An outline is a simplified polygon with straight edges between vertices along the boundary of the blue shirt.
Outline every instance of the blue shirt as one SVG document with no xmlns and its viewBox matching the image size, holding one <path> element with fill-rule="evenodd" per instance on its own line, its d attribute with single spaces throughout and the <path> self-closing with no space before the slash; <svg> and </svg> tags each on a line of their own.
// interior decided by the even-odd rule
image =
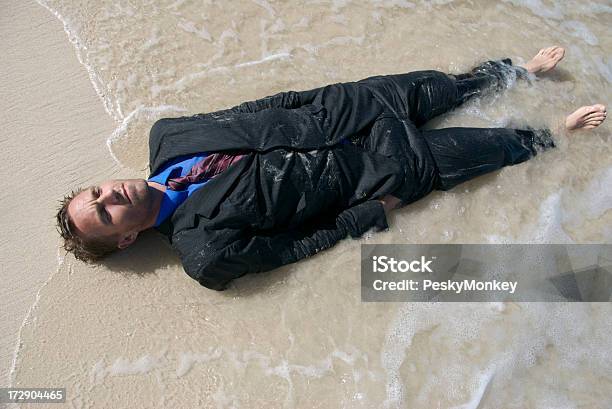
<svg viewBox="0 0 612 409">
<path fill-rule="evenodd" d="M 186 175 L 190 171 L 193 166 L 208 156 L 207 152 L 203 152 L 196 155 L 197 156 L 186 155 L 178 157 L 172 160 L 155 175 L 149 178 L 148 180 L 162 185 L 166 185 L 168 179 Z M 160 208 L 154 227 L 158 226 L 174 212 L 178 206 L 182 203 L 195 191 L 206 184 L 210 178 L 200 183 L 189 184 L 186 191 L 175 191 L 167 188 L 163 196 Z"/>
<path fill-rule="evenodd" d="M 155 175 L 150 177 L 148 180 L 162 185 L 166 185 L 168 179 L 186 175 L 190 171 L 193 166 L 208 156 L 205 151 L 194 156 L 188 155 L 181 156 L 169 161 L 167 165 L 163 168 Z M 163 196 L 159 212 L 157 218 L 153 227 L 157 227 L 173 213 L 176 209 L 182 203 L 195 191 L 206 184 L 210 178 L 202 182 L 188 185 L 187 190 L 183 191 L 175 191 L 167 188 Z M 340 142 L 342 145 L 351 143 L 347 137 Z"/>
</svg>

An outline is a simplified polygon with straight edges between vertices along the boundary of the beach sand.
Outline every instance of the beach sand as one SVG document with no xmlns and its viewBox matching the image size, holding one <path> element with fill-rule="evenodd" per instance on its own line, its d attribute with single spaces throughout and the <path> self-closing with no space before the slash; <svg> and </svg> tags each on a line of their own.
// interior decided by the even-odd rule
<svg viewBox="0 0 612 409">
<path fill-rule="evenodd" d="M 148 7 L 103 1 L 83 3 L 56 0 L 47 9 L 33 2 L 2 2 L 2 113 L 6 136 L 0 140 L 12 166 L 3 167 L 2 222 L 6 229 L 3 242 L 2 383 L 25 387 L 67 387 L 67 408 L 267 408 L 605 407 L 612 401 L 611 304 L 567 303 L 363 303 L 360 299 L 359 243 L 612 242 L 609 187 L 612 173 L 608 126 L 570 143 L 559 134 L 559 149 L 528 162 L 470 182 L 451 192 L 438 192 L 389 216 L 390 231 L 342 242 L 316 256 L 266 274 L 242 278 L 224 294 L 205 289 L 184 273 L 176 256 L 153 233 L 144 235 L 133 247 L 96 266 L 88 266 L 61 252 L 54 224 L 56 202 L 71 188 L 117 177 L 146 177 L 148 128 L 157 117 L 216 110 L 287 89 L 302 89 L 379 74 L 426 69 L 460 73 L 483 59 L 513 56 L 516 64 L 542 47 L 559 43 L 569 50 L 560 70 L 532 86 L 522 84 L 491 100 L 478 101 L 432 124 L 439 127 L 459 126 L 554 125 L 565 111 L 591 102 L 610 103 L 609 14 L 604 4 L 511 2 L 504 3 L 449 1 L 418 8 L 409 2 L 315 4 L 303 9 L 280 2 L 241 2 L 239 7 L 187 1 Z M 59 21 L 68 21 L 80 44 L 71 44 Z M 14 174 L 25 170 L 27 187 L 16 186 Z M 81 64 L 74 49 L 90 58 Z M 56 405 L 21 405 L 37 409 Z"/>
<path fill-rule="evenodd" d="M 99 176 L 117 174 L 120 170 L 114 161 L 110 160 L 105 140 L 115 127 L 114 122 L 105 111 L 98 96 L 93 88 L 87 72 L 79 62 L 72 44 L 68 41 L 61 22 L 47 10 L 33 1 L 18 2 L 2 0 L 0 17 L 0 48 L 3 53 L 0 81 L 0 115 L 3 127 L 0 149 L 8 157 L 1 171 L 3 197 L 0 221 L 3 227 L 1 280 L 2 316 L 0 335 L 0 385 L 7 386 L 14 352 L 21 326 L 31 306 L 35 304 L 38 291 L 57 268 L 62 252 L 58 254 L 59 237 L 55 228 L 55 204 L 66 192 L 67 186 L 98 180 Z"/>
</svg>

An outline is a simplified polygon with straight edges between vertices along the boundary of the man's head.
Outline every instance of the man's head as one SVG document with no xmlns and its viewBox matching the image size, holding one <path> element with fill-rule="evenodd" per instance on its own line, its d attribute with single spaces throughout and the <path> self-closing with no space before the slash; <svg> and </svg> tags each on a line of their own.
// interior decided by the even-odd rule
<svg viewBox="0 0 612 409">
<path fill-rule="evenodd" d="M 110 180 L 85 189 L 79 189 L 64 197 L 57 214 L 58 229 L 64 240 L 64 248 L 74 253 L 76 258 L 89 262 L 93 262 L 118 249 L 124 249 L 134 242 L 140 232 L 154 225 L 157 214 L 155 189 L 151 188 L 145 179 L 126 179 L 124 180 Z"/>
</svg>

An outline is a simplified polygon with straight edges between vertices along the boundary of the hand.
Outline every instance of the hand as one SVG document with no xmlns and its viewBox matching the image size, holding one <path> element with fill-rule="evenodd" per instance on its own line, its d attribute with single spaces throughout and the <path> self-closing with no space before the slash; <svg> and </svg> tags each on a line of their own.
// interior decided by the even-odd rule
<svg viewBox="0 0 612 409">
<path fill-rule="evenodd" d="M 402 200 L 392 195 L 388 194 L 383 197 L 380 201 L 383 205 L 386 214 L 387 213 L 396 208 L 397 208 L 401 201 Z"/>
</svg>

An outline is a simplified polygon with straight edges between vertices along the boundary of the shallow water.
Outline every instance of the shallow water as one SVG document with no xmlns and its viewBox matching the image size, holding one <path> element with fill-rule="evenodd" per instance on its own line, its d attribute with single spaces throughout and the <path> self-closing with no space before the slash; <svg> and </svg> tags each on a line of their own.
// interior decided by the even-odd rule
<svg viewBox="0 0 612 409">
<path fill-rule="evenodd" d="M 67 386 L 70 407 L 189 407 L 284 408 L 323 407 L 595 408 L 612 406 L 611 304 L 491 304 L 361 303 L 359 281 L 359 243 L 475 243 L 498 242 L 612 243 L 612 151 L 608 125 L 587 134 L 569 136 L 556 131 L 559 147 L 523 164 L 470 181 L 449 192 L 438 192 L 391 215 L 389 231 L 342 242 L 310 259 L 261 276 L 242 278 L 229 293 L 210 292 L 185 275 L 172 253 L 151 236 L 102 268 L 85 267 L 70 257 L 63 258 L 45 286 L 22 331 L 13 384 Z M 130 170 L 135 177 L 146 177 L 148 129 L 157 118 L 213 111 L 289 89 L 299 90 L 376 75 L 430 69 L 460 74 L 483 60 L 510 57 L 517 65 L 545 46 L 559 44 L 568 50 L 558 69 L 530 83 L 519 82 L 502 94 L 476 100 L 428 125 L 432 127 L 467 126 L 559 126 L 564 115 L 583 104 L 610 103 L 612 75 L 610 23 L 612 7 L 609 2 L 551 1 L 362 1 L 270 2 L 263 0 L 227 2 L 168 1 L 164 2 L 40 1 L 60 18 L 109 115 L 118 123 L 108 142 L 109 157 Z M 143 277 L 116 271 L 148 272 Z"/>
</svg>

